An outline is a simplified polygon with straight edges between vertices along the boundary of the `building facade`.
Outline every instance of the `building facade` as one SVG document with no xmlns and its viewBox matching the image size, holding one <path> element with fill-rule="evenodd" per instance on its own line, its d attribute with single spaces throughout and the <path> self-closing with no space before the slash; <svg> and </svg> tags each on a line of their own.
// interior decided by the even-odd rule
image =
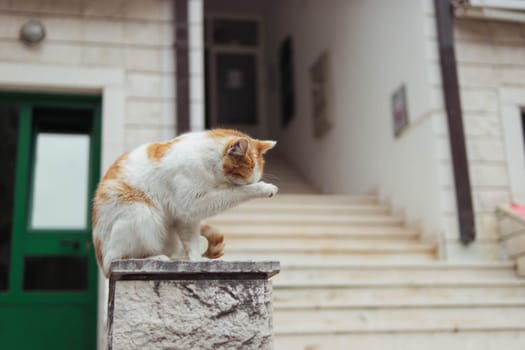
<svg viewBox="0 0 525 350">
<path fill-rule="evenodd" d="M 25 318 L 46 319 L 60 298 L 65 314 L 49 322 L 49 333 L 61 328 L 68 317 L 78 320 L 78 327 L 86 329 L 75 335 L 91 348 L 96 333 L 102 345 L 106 285 L 103 277 L 93 278 L 94 261 L 89 240 L 89 200 L 97 180 L 120 154 L 145 142 L 173 138 L 181 129 L 176 120 L 185 119 L 190 130 L 224 126 L 242 129 L 258 137 L 276 138 L 279 152 L 323 194 L 376 194 L 421 231 L 424 240 L 438 243 L 444 261 L 481 261 L 506 259 L 500 247 L 496 205 L 525 201 L 525 171 L 523 111 L 525 104 L 525 29 L 522 8 L 510 1 L 477 1 L 455 6 L 454 41 L 476 240 L 468 245 L 460 243 L 453 160 L 441 74 L 436 14 L 433 0 L 378 1 L 264 0 L 122 0 L 26 1 L 0 0 L 0 108 L 6 143 L 4 158 L 12 171 L 4 180 L 6 195 L 15 199 L 6 206 L 1 245 L 4 288 L 0 293 L 0 309 L 23 304 L 27 313 L 13 321 L 0 315 L 0 332 L 23 325 Z M 44 135 L 88 135 L 78 146 L 90 171 L 76 178 L 84 178 L 78 223 L 51 222 L 43 226 L 48 232 L 34 240 L 38 227 L 29 223 L 38 214 L 36 178 L 40 177 L 35 159 L 43 144 L 39 131 Z M 32 257 L 56 256 L 47 269 L 33 272 L 67 276 L 77 270 L 65 271 L 53 264 L 68 265 L 67 256 L 85 256 L 88 262 L 70 263 L 85 273 L 86 280 L 75 287 L 86 292 L 84 300 L 77 295 L 50 296 L 25 293 L 33 277 L 27 267 Z M 46 36 L 39 44 L 27 45 L 20 38 L 22 26 L 32 19 L 40 21 Z M 393 115 L 394 94 L 405 91 L 399 104 L 402 126 L 396 130 Z M 68 111 L 78 116 L 79 121 L 70 125 Z M 39 244 L 50 245 L 50 249 L 31 248 Z M 70 148 L 66 140 L 58 149 Z M 40 334 L 33 341 L 47 341 Z"/>
</svg>

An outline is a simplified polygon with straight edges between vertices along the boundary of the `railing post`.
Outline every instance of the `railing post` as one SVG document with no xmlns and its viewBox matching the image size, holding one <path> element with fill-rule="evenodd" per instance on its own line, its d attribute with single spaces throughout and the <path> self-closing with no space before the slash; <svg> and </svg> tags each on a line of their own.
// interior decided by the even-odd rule
<svg viewBox="0 0 525 350">
<path fill-rule="evenodd" d="M 108 328 L 107 341 L 109 350 L 159 348 L 182 349 L 273 349 L 272 328 L 272 287 L 269 278 L 278 273 L 280 267 L 278 262 L 246 262 L 210 261 L 195 262 L 185 261 L 164 261 L 149 259 L 117 260 L 111 264 L 109 286 L 108 317 Z"/>
</svg>

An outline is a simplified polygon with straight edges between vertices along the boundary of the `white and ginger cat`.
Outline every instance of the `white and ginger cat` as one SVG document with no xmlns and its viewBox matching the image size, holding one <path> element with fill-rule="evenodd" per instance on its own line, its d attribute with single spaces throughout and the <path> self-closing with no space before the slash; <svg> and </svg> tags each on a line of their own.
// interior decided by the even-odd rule
<svg viewBox="0 0 525 350">
<path fill-rule="evenodd" d="M 93 239 L 97 260 L 107 277 L 111 262 L 116 259 L 141 258 L 160 256 L 198 260 L 204 257 L 213 259 L 223 256 L 224 236 L 211 227 L 200 222 L 205 219 L 250 199 L 274 196 L 278 190 L 276 186 L 260 181 L 264 165 L 263 154 L 275 146 L 276 141 L 260 141 L 234 130 L 216 129 L 208 131 L 188 133 L 166 142 L 145 144 L 118 158 L 102 179 L 96 192 L 93 208 Z M 208 240 L 208 248 L 203 255 L 200 243 L 201 235 Z"/>
</svg>

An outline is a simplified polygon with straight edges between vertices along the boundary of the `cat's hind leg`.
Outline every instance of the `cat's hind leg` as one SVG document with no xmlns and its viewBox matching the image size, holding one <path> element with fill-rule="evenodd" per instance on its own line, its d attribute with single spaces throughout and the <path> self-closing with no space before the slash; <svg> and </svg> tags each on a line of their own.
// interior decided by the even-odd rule
<svg viewBox="0 0 525 350">
<path fill-rule="evenodd" d="M 166 233 L 159 215 L 155 212 L 138 204 L 134 204 L 132 208 L 127 208 L 118 217 L 112 225 L 108 243 L 103 254 L 103 270 L 107 277 L 111 262 L 118 259 L 145 258 L 166 255 Z"/>
<path fill-rule="evenodd" d="M 224 235 L 220 233 L 217 229 L 207 224 L 200 225 L 200 235 L 207 239 L 208 245 L 207 250 L 201 255 L 210 259 L 218 259 L 224 255 L 224 246 L 225 248 L 224 239 Z"/>
</svg>

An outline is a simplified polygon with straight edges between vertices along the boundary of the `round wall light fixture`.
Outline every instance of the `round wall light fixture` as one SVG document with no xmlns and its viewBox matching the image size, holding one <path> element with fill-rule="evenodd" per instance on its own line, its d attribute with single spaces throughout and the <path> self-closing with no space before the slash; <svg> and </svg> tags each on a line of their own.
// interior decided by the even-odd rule
<svg viewBox="0 0 525 350">
<path fill-rule="evenodd" d="M 31 45 L 35 45 L 40 43 L 45 37 L 46 33 L 45 28 L 41 22 L 37 20 L 31 19 L 22 26 L 20 30 L 20 40 L 26 44 Z"/>
</svg>

